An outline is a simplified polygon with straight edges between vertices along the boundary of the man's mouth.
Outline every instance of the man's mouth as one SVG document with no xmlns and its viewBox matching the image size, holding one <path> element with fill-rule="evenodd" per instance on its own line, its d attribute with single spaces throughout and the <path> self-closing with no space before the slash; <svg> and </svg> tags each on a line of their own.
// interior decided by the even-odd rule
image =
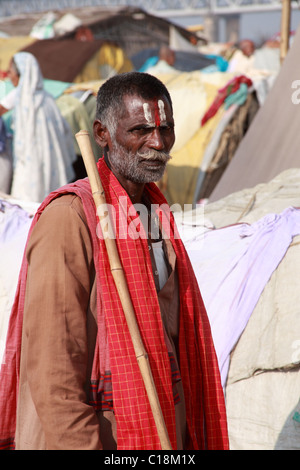
<svg viewBox="0 0 300 470">
<path fill-rule="evenodd" d="M 148 159 L 145 159 L 141 160 L 141 163 L 148 167 L 148 168 L 153 169 L 160 169 L 161 167 L 166 165 L 167 161 L 166 159 L 165 161 L 159 160 Z"/>
<path fill-rule="evenodd" d="M 155 155 L 153 151 L 152 155 L 144 155 L 140 154 L 140 163 L 144 163 L 148 166 L 157 167 L 165 166 L 167 162 L 172 158 L 169 154 L 161 152 L 156 152 L 156 154 Z"/>
</svg>

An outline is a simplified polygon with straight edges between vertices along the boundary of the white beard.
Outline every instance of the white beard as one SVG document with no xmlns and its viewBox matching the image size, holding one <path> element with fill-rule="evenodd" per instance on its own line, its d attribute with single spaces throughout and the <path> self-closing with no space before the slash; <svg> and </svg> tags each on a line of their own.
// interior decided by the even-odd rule
<svg viewBox="0 0 300 470">
<path fill-rule="evenodd" d="M 154 150 L 149 150 L 143 153 L 139 152 L 135 153 L 126 151 L 126 149 L 121 145 L 115 142 L 113 150 L 109 151 L 109 159 L 114 168 L 126 179 L 135 183 L 140 183 L 142 184 L 159 181 L 163 176 L 167 163 L 172 157 L 167 153 Z M 154 161 L 159 162 L 162 164 L 153 164 Z"/>
</svg>

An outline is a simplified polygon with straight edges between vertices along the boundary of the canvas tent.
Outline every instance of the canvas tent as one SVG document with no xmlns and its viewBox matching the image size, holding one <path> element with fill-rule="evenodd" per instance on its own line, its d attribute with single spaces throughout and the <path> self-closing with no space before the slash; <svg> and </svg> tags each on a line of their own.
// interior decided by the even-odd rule
<svg viewBox="0 0 300 470">
<path fill-rule="evenodd" d="M 186 72 L 190 72 L 196 70 L 200 70 L 211 65 L 215 64 L 215 60 L 211 58 L 207 55 L 201 53 L 196 50 L 195 51 L 177 50 L 173 49 L 175 50 L 175 61 L 173 67 L 177 70 Z M 140 51 L 132 56 L 131 55 L 131 60 L 133 64 L 135 69 L 143 71 L 143 66 L 148 59 L 152 57 L 159 57 L 159 48 L 148 48 Z"/>
<path fill-rule="evenodd" d="M 299 125 L 300 116 L 299 93 L 297 96 L 297 88 L 299 88 L 300 66 L 298 58 L 300 46 L 300 26 L 295 36 L 292 46 L 287 55 L 274 84 L 263 105 L 257 114 L 249 130 L 237 150 L 232 160 L 226 169 L 211 195 L 210 200 L 215 201 L 232 192 L 237 191 L 266 182 L 284 170 L 294 167 L 298 167 L 300 162 L 299 155 L 300 140 Z"/>
<path fill-rule="evenodd" d="M 104 79 L 110 75 L 130 71 L 133 67 L 131 62 L 120 47 L 107 41 L 99 40 L 83 41 L 70 38 L 62 38 L 56 39 L 49 39 L 37 40 L 23 48 L 22 51 L 29 52 L 35 56 L 39 63 L 44 78 L 66 82 L 75 82 Z"/>
<path fill-rule="evenodd" d="M 10 61 L 14 54 L 31 43 L 35 41 L 35 39 L 28 35 L 19 35 L 21 36 L 0 37 L 0 71 L 5 72 L 8 70 Z"/>
<path fill-rule="evenodd" d="M 165 174 L 159 185 L 170 205 L 177 204 L 183 207 L 187 204 L 195 204 L 198 199 L 208 197 L 214 186 L 216 176 L 223 171 L 223 165 L 231 159 L 235 150 L 243 138 L 259 106 L 255 92 L 249 89 L 244 103 L 233 103 L 228 109 L 223 105 L 219 107 L 216 113 L 208 119 L 205 125 L 201 125 L 201 121 L 212 105 L 217 96 L 219 91 L 235 78 L 233 73 L 221 72 L 206 73 L 202 71 L 157 75 L 166 85 L 170 93 L 173 103 L 176 140 L 171 152 L 172 158 L 168 163 Z"/>
<path fill-rule="evenodd" d="M 94 17 L 90 16 L 83 21 L 83 26 L 89 29 L 95 39 L 105 39 L 117 43 L 125 52 L 130 57 L 140 51 L 148 48 L 159 47 L 163 44 L 170 45 L 170 36 L 174 31 L 184 40 L 188 43 L 194 45 L 207 43 L 206 39 L 166 19 L 155 16 L 148 13 L 143 9 L 135 7 L 119 7 L 117 8 L 97 10 Z M 69 33 L 71 37 L 75 35 L 76 31 Z M 76 15 L 76 10 L 72 11 Z"/>
<path fill-rule="evenodd" d="M 52 12 L 55 17 L 53 21 L 53 37 L 68 38 L 73 38 L 88 30 L 92 35 L 94 39 L 112 42 L 122 48 L 128 57 L 129 57 L 146 48 L 159 47 L 163 44 L 169 45 L 171 32 L 175 31 L 178 36 L 190 44 L 206 44 L 207 40 L 191 31 L 167 20 L 150 14 L 141 8 L 120 6 L 110 7 L 90 7 L 86 6 L 82 8 L 63 9 Z M 14 17 L 2 18 L 0 21 L 0 31 L 8 35 L 21 36 L 28 36 L 31 32 L 36 24 L 42 19 L 45 13 L 40 12 L 38 13 L 31 13 Z M 64 16 L 71 14 L 80 21 L 79 25 L 74 24 L 74 28 L 66 28 L 57 32 L 55 30 L 55 23 L 61 22 Z"/>
<path fill-rule="evenodd" d="M 193 265 L 210 319 L 218 357 L 223 358 L 225 352 L 229 354 L 226 375 L 222 369 L 222 378 L 226 377 L 225 390 L 231 450 L 300 450 L 300 302 L 299 293 L 300 265 L 300 169 L 289 169 L 267 183 L 233 193 L 215 202 L 209 203 L 196 214 L 195 210 L 178 219 L 179 228 L 184 235 L 185 243 Z M 207 243 L 217 236 L 218 243 L 212 246 Z M 248 248 L 239 254 L 239 244 Z M 235 232 L 239 237 L 233 238 Z"/>
<path fill-rule="evenodd" d="M 9 61 L 13 54 L 19 50 L 24 50 L 32 53 L 39 61 L 44 78 L 69 82 L 80 82 L 94 80 L 105 79 L 114 74 L 130 71 L 134 68 L 130 57 L 149 48 L 158 48 L 163 44 L 169 45 L 172 38 L 179 38 L 193 50 L 194 57 L 189 60 L 189 67 L 193 63 L 198 63 L 200 68 L 213 62 L 195 49 L 196 44 L 206 44 L 205 39 L 188 30 L 165 19 L 151 15 L 139 8 L 131 7 L 86 7 L 42 13 L 33 13 L 20 16 L 4 18 L 0 19 L 0 32 L 8 36 L 0 40 L 0 70 L 5 71 L 8 67 Z M 47 29 L 43 38 L 43 28 Z M 180 64 L 188 61 L 181 59 Z M 39 26 L 42 32 L 37 34 Z M 52 27 L 52 35 L 48 32 Z"/>
<path fill-rule="evenodd" d="M 122 49 L 117 45 L 108 41 L 99 40 L 87 41 L 82 41 L 74 39 L 36 39 L 30 36 L 14 36 L 8 37 L 0 38 L 0 72 L 5 75 L 8 69 L 10 61 L 14 54 L 20 51 L 26 51 L 32 53 L 37 59 L 40 65 L 44 78 L 52 80 L 68 82 L 76 82 L 105 79 L 113 73 L 120 73 L 129 71 L 133 69 L 132 63 Z"/>
</svg>

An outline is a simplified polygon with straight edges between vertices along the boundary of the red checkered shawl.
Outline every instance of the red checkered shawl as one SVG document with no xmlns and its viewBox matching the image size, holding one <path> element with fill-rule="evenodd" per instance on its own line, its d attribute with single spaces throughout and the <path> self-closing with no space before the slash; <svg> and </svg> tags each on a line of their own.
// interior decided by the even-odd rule
<svg viewBox="0 0 300 470">
<path fill-rule="evenodd" d="M 92 239 L 97 279 L 98 333 L 92 376 L 92 383 L 100 383 L 109 365 L 112 379 L 113 403 L 118 433 L 118 449 L 161 449 L 153 417 L 135 356 L 124 316 L 109 267 L 108 259 L 103 239 L 97 236 L 97 218 L 88 180 L 84 179 L 51 193 L 42 204 L 36 214 L 29 234 L 47 204 L 56 197 L 65 193 L 75 193 L 82 199 Z M 180 294 L 179 362 L 186 403 L 188 439 L 187 449 L 228 449 L 227 426 L 223 392 L 220 380 L 219 371 L 207 316 L 192 268 L 184 247 L 177 233 L 173 218 L 170 217 L 171 229 L 170 238 L 176 252 Z M 144 345 L 148 353 L 153 376 L 172 447 L 176 449 L 175 415 L 170 362 L 166 345 L 159 305 L 154 282 L 147 240 L 141 236 L 136 239 L 129 237 L 116 238 L 117 244 Z M 27 263 L 24 255 L 15 301 L 10 319 L 4 363 L 1 370 L 0 383 L 0 448 L 13 448 L 16 419 L 17 395 L 18 389 L 22 323 L 27 267 Z M 101 158 L 98 166 L 107 201 L 115 207 L 116 221 L 121 220 L 119 198 L 126 198 L 132 214 L 132 204 L 126 193 Z M 167 203 L 155 184 L 148 184 L 146 190 L 151 202 L 160 206 Z M 169 217 L 161 217 L 162 224 L 168 234 Z M 128 225 L 138 220 L 136 215 L 126 215 Z M 118 226 L 117 230 L 125 229 Z"/>
</svg>

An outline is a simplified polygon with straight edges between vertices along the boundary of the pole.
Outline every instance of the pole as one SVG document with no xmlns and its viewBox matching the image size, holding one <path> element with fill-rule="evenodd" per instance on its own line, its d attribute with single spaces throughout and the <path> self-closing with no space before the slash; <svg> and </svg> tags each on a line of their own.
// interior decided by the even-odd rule
<svg viewBox="0 0 300 470">
<path fill-rule="evenodd" d="M 84 162 L 89 179 L 95 204 L 103 234 L 112 274 L 119 296 L 127 323 L 135 352 L 136 357 L 143 380 L 158 433 L 162 449 L 165 450 L 172 450 L 160 405 L 152 374 L 147 353 L 144 347 L 139 330 L 124 273 L 114 237 L 109 237 L 110 229 L 107 223 L 107 219 L 99 209 L 102 205 L 106 205 L 105 195 L 92 149 L 89 134 L 87 131 L 82 130 L 75 135 L 77 140 Z"/>
<path fill-rule="evenodd" d="M 290 30 L 291 7 L 291 0 L 282 0 L 282 5 L 281 24 L 280 47 L 280 63 L 282 64 L 287 54 L 289 48 Z"/>
</svg>

